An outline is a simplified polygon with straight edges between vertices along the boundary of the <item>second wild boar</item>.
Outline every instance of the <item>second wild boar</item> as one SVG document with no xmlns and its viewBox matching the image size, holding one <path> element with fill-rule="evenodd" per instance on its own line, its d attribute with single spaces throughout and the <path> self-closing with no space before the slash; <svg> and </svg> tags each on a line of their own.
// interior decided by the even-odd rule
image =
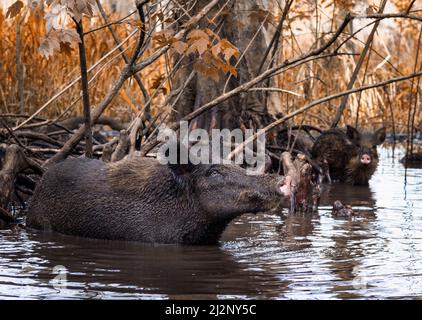
<svg viewBox="0 0 422 320">
<path fill-rule="evenodd" d="M 344 129 L 335 128 L 325 131 L 318 137 L 313 146 L 312 151 L 312 157 L 320 164 L 328 164 L 330 174 L 332 178 L 354 185 L 367 185 L 378 165 L 379 159 L 378 160 L 377 146 L 384 142 L 386 135 L 386 128 L 377 129 L 375 132 L 358 130 L 352 126 L 348 126 Z"/>
</svg>

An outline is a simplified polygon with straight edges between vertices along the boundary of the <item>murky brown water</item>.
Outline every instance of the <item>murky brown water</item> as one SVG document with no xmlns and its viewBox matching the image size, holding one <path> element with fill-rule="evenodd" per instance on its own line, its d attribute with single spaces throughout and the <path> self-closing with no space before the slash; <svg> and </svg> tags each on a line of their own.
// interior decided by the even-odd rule
<svg viewBox="0 0 422 320">
<path fill-rule="evenodd" d="M 422 169 L 408 169 L 405 184 L 404 167 L 391 159 L 391 152 L 383 150 L 380 166 L 368 187 L 351 187 L 335 185 L 327 192 L 318 216 L 292 216 L 285 218 L 267 214 L 245 215 L 231 224 L 224 234 L 219 247 L 156 245 L 92 240 L 56 235 L 44 235 L 39 233 L 0 231 L 0 298 L 70 299 L 127 298 L 263 298 L 290 299 L 395 298 L 422 298 Z M 350 204 L 361 213 L 360 217 L 351 219 L 333 218 L 330 213 L 332 202 L 337 199 Z M 66 276 L 66 286 L 60 286 Z"/>
</svg>

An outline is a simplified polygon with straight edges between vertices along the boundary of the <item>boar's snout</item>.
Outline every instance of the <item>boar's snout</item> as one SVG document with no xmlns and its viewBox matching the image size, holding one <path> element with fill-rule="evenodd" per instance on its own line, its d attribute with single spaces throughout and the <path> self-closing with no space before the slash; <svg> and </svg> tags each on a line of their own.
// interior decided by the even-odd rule
<svg viewBox="0 0 422 320">
<path fill-rule="evenodd" d="M 372 160 L 371 156 L 367 153 L 363 153 L 360 158 L 361 163 L 364 165 L 368 165 L 370 164 Z"/>
<path fill-rule="evenodd" d="M 377 153 L 376 148 L 375 148 L 371 150 L 370 148 L 361 146 L 358 150 L 357 156 L 361 165 L 365 167 L 368 166 L 372 165 L 377 158 Z"/>
<path fill-rule="evenodd" d="M 277 182 L 276 189 L 277 187 L 277 192 L 282 196 L 288 198 L 290 198 L 292 194 L 292 178 L 289 176 L 285 176 L 287 177 L 283 177 Z"/>
<path fill-rule="evenodd" d="M 292 194 L 292 181 L 290 177 L 273 176 L 268 176 L 269 179 L 268 184 L 260 186 L 256 185 L 254 189 L 242 191 L 239 195 L 240 203 L 249 203 L 250 207 L 249 208 L 251 213 L 270 210 L 281 210 L 282 207 L 289 203 L 289 200 Z"/>
</svg>

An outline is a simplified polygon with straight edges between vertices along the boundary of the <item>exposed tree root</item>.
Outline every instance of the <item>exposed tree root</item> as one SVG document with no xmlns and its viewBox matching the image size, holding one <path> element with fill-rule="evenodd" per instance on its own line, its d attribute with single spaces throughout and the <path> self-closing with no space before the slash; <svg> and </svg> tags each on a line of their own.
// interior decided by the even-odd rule
<svg viewBox="0 0 422 320">
<path fill-rule="evenodd" d="M 0 219 L 5 224 L 11 223 L 14 219 L 12 215 L 9 214 L 7 210 L 9 207 L 11 197 L 17 187 L 15 183 L 18 177 L 18 174 L 28 170 L 41 175 L 44 171 L 40 165 L 33 160 L 27 157 L 18 145 L 12 144 L 12 145 L 5 147 L 5 153 L 0 173 Z"/>
<path fill-rule="evenodd" d="M 315 181 L 315 176 L 312 167 L 308 162 L 303 154 L 298 155 L 295 160 L 292 159 L 292 155 L 288 152 L 283 152 L 281 155 L 281 160 L 283 167 L 284 175 L 290 178 L 290 186 L 292 192 L 290 202 L 290 213 L 308 213 L 316 211 L 318 209 L 320 193 L 319 185 Z"/>
</svg>

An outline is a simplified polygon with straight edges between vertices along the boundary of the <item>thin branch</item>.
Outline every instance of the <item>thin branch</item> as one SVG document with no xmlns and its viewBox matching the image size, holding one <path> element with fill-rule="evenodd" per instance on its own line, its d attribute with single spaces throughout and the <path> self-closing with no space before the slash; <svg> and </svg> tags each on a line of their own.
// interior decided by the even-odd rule
<svg viewBox="0 0 422 320">
<path fill-rule="evenodd" d="M 422 17 L 408 14 L 406 13 L 376 13 L 372 14 L 364 15 L 359 15 L 353 16 L 353 19 L 382 19 L 399 18 L 403 18 L 407 19 L 416 20 L 422 22 Z"/>
<path fill-rule="evenodd" d="M 278 65 L 267 70 L 258 76 L 247 82 L 218 97 L 195 110 L 183 118 L 182 121 L 189 121 L 197 117 L 210 109 L 232 97 L 242 92 L 246 91 L 267 78 L 273 75 L 278 71 L 284 68 L 298 64 L 302 64 L 308 62 L 308 60 L 317 57 L 332 45 L 340 35 L 352 19 L 352 15 L 347 14 L 344 19 L 344 20 L 337 30 L 333 35 L 325 44 L 318 48 L 296 57 L 291 60 L 286 60 Z M 145 145 L 141 153 L 142 155 L 146 155 L 150 150 L 158 144 L 157 139 L 152 139 L 149 144 Z M 174 123 L 171 127 L 171 129 L 176 130 L 178 129 L 178 123 Z M 332 56 L 334 54 L 329 54 L 322 57 Z M 162 49 L 167 47 L 163 47 Z"/>
<path fill-rule="evenodd" d="M 25 148 L 25 147 L 22 143 L 15 135 L 13 131 L 2 118 L 0 118 L 0 122 L 2 125 L 6 130 L 9 134 L 16 142 L 20 147 Z"/>
<path fill-rule="evenodd" d="M 416 1 L 417 0 L 412 0 L 407 9 L 406 11 L 407 15 L 411 10 L 413 6 Z"/>
<path fill-rule="evenodd" d="M 124 50 L 122 46 L 120 46 L 120 41 L 116 33 L 112 27 L 113 23 L 109 23 L 107 16 L 101 4 L 100 0 L 96 0 L 97 6 L 102 17 L 106 24 L 105 26 L 108 28 L 115 42 L 119 49 L 126 64 L 130 63 L 129 62 L 129 59 L 125 53 L 124 54 Z M 134 77 L 144 97 L 145 101 L 149 100 L 149 96 L 147 91 L 139 75 L 135 73 Z M 138 11 L 135 10 L 129 15 L 127 17 Z M 148 109 L 147 112 L 148 114 Z"/>
<path fill-rule="evenodd" d="M 95 122 L 113 99 L 123 85 L 125 81 L 129 78 L 131 74 L 128 64 L 122 71 L 119 77 L 116 81 L 112 88 L 107 94 L 99 105 L 92 111 L 91 116 L 91 124 Z M 66 158 L 69 153 L 75 148 L 84 135 L 85 129 L 84 125 L 79 128 L 60 150 L 59 152 L 45 162 L 43 166 L 47 166 L 62 160 Z"/>
<path fill-rule="evenodd" d="M 286 18 L 292 4 L 293 4 L 293 0 L 288 0 L 290 1 L 287 1 L 283 10 L 283 12 L 279 22 L 276 28 L 276 30 L 264 54 L 258 69 L 258 73 L 257 74 L 261 73 L 263 67 L 270 51 L 272 47 L 276 48 L 277 46 L 278 41 L 280 37 L 284 22 Z M 273 55 L 275 54 L 275 50 L 273 50 Z"/>
<path fill-rule="evenodd" d="M 133 66 L 135 62 L 136 62 L 140 55 L 143 44 L 144 46 L 145 34 L 145 15 L 143 9 L 143 5 L 149 2 L 149 0 L 142 0 L 144 1 L 136 0 L 136 5 L 140 18 L 142 24 L 140 28 L 140 34 L 138 42 L 132 57 L 131 58 L 128 64 L 128 65 Z"/>
<path fill-rule="evenodd" d="M 374 25 L 369 35 L 366 43 L 356 65 L 349 82 L 347 86 L 347 90 L 349 90 L 353 87 L 363 63 L 373 41 L 374 36 L 379 25 L 381 21 L 377 21 Z M 340 120 L 346 105 L 348 99 L 348 95 L 344 95 L 341 101 L 340 105 L 332 122 L 331 125 L 332 128 L 337 126 L 337 125 Z M 387 0 L 383 0 L 381 4 L 379 9 L 379 13 L 382 13 L 386 5 Z"/>
<path fill-rule="evenodd" d="M 26 11 L 22 14 L 17 24 L 16 29 L 16 50 L 15 48 L 16 56 L 16 73 L 17 87 L 18 91 L 17 93 L 20 113 L 24 114 L 25 110 L 24 89 L 24 68 L 22 64 L 21 57 L 21 30 L 22 24 L 25 19 L 27 11 Z"/>
<path fill-rule="evenodd" d="M 127 15 L 115 21 L 111 22 L 105 19 L 104 20 L 106 24 L 102 26 L 90 30 L 84 33 L 84 35 L 87 35 L 94 32 L 101 30 L 105 28 L 109 28 L 114 25 L 120 24 L 125 20 L 137 12 L 139 11 L 135 10 L 133 11 Z M 104 12 L 103 8 L 100 3 L 99 7 L 100 13 L 103 17 L 104 19 L 103 12 Z M 99 1 L 97 0 L 97 6 L 99 3 Z M 101 5 L 101 9 L 100 7 Z"/>
<path fill-rule="evenodd" d="M 347 14 L 339 27 L 330 39 L 322 46 L 307 53 L 294 58 L 291 60 L 287 60 L 280 64 L 268 70 L 246 83 L 222 95 L 202 106 L 183 118 L 184 121 L 189 121 L 204 113 L 206 111 L 212 108 L 233 96 L 245 91 L 267 78 L 274 75 L 278 71 L 288 66 L 290 66 L 310 57 L 317 56 L 323 52 L 333 44 L 344 30 L 350 21 L 354 19 L 372 18 L 376 19 L 395 18 L 407 18 L 422 21 L 422 18 L 404 13 L 396 13 L 394 14 L 380 14 L 360 16 L 352 16 L 351 14 Z M 154 139 L 147 145 L 145 145 L 141 153 L 145 155 L 155 146 L 159 143 L 156 139 Z M 176 122 L 172 127 L 173 130 L 178 130 L 178 125 Z M 169 47 L 168 45 L 159 49 L 165 51 L 169 48 Z M 340 46 L 335 49 L 339 50 Z"/>
<path fill-rule="evenodd" d="M 269 13 L 268 13 L 263 20 L 253 36 L 249 42 L 234 66 L 234 68 L 237 68 L 240 63 L 245 56 L 247 52 L 251 47 L 253 43 L 257 37 L 260 33 L 265 24 L 266 23 L 269 16 Z M 232 73 L 230 73 L 229 76 L 228 76 L 223 89 L 223 92 L 226 92 L 227 88 L 232 77 Z M 260 73 L 259 71 L 258 74 Z"/>
<path fill-rule="evenodd" d="M 251 88 L 247 91 L 270 91 L 275 92 L 286 93 L 299 97 L 303 97 L 303 95 L 292 91 L 280 88 L 270 87 L 260 87 L 256 88 Z"/>
<path fill-rule="evenodd" d="M 79 49 L 80 66 L 81 78 L 81 83 L 83 106 L 84 119 L 85 129 L 85 156 L 88 158 L 92 158 L 93 154 L 92 145 L 92 137 L 91 122 L 90 107 L 89 94 L 88 83 L 87 66 L 85 45 L 82 17 L 80 21 L 73 19 L 76 25 L 76 29 L 78 34 L 79 34 L 80 40 L 78 45 Z"/>
</svg>

